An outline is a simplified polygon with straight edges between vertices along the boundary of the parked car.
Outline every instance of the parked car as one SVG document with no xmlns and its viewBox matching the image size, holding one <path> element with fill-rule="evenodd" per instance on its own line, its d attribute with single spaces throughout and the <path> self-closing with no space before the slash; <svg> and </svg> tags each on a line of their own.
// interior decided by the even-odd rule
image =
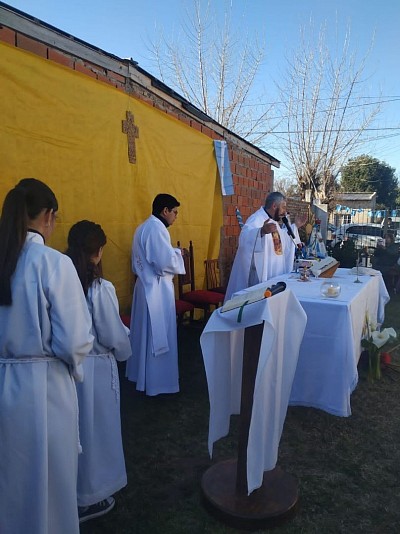
<svg viewBox="0 0 400 534">
<path fill-rule="evenodd" d="M 335 237 L 330 244 L 332 248 L 338 243 L 350 239 L 354 241 L 356 249 L 359 249 L 367 247 L 372 253 L 378 244 L 384 245 L 384 230 L 380 224 L 370 223 L 349 223 L 340 226 L 336 231 Z M 395 241 L 399 243 L 400 239 L 397 235 Z"/>
</svg>

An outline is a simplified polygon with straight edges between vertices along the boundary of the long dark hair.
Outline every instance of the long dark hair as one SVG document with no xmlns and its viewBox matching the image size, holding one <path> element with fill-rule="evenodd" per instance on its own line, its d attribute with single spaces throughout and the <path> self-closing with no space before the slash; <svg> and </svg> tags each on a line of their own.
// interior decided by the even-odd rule
<svg viewBox="0 0 400 534">
<path fill-rule="evenodd" d="M 24 178 L 7 194 L 4 201 L 0 221 L 0 305 L 4 305 L 8 306 L 12 304 L 11 285 L 11 278 L 16 268 L 17 262 L 26 239 L 29 221 L 37 218 L 43 209 L 56 212 L 58 208 L 57 200 L 52 190 L 45 183 L 33 178 Z"/>
<path fill-rule="evenodd" d="M 100 248 L 106 244 L 106 236 L 100 225 L 87 220 L 82 220 L 73 225 L 69 231 L 68 240 L 68 246 L 66 253 L 73 261 L 83 288 L 85 295 L 87 295 L 89 288 L 94 281 L 102 278 L 102 269 L 101 260 L 97 266 L 92 261 L 92 257 L 98 253 Z"/>
</svg>

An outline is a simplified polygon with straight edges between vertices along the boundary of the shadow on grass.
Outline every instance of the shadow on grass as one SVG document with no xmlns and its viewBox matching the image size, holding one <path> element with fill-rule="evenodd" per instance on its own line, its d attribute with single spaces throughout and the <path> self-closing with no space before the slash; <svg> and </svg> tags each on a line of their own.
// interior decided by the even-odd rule
<svg viewBox="0 0 400 534">
<path fill-rule="evenodd" d="M 382 380 L 372 384 L 367 381 L 365 370 L 359 369 L 359 383 L 351 399 L 353 415 L 348 418 L 339 418 L 311 408 L 289 407 L 279 450 L 279 465 L 298 479 L 301 505 L 298 514 L 291 522 L 276 528 L 274 532 L 289 534 L 358 534 L 391 534 L 398 531 L 400 519 L 400 381 L 400 374 L 384 370 Z M 199 341 L 201 330 L 200 326 L 182 326 L 179 330 L 180 372 L 180 394 L 148 397 L 136 391 L 135 386 L 124 378 L 124 364 L 120 368 L 121 392 L 121 412 L 125 454 L 128 476 L 128 486 L 115 495 L 117 504 L 112 513 L 81 525 L 81 534 L 224 534 L 238 532 L 214 520 L 205 510 L 201 502 L 200 485 L 202 474 L 212 463 L 235 456 L 237 444 L 237 417 L 232 417 L 230 435 L 216 443 L 212 461 L 208 455 L 207 442 L 209 409 L 207 387 Z M 396 294 L 386 308 L 386 324 L 400 331 L 400 297 Z M 394 354 L 395 360 L 400 364 L 400 357 Z"/>
</svg>

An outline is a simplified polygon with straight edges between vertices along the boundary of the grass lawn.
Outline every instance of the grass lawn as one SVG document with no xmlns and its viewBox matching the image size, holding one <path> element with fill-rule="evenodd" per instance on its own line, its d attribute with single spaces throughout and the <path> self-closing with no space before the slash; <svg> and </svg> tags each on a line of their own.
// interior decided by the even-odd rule
<svg viewBox="0 0 400 534">
<path fill-rule="evenodd" d="M 299 483 L 300 505 L 296 518 L 272 531 L 287 534 L 392 534 L 400 531 L 400 374 L 386 369 L 380 382 L 368 383 L 364 368 L 359 368 L 359 383 L 351 398 L 352 417 L 340 418 L 312 408 L 289 407 L 280 444 L 278 464 L 287 472 L 295 476 Z M 81 534 L 218 534 L 239 532 L 218 522 L 206 512 L 201 502 L 200 489 L 201 476 L 212 463 L 235 456 L 237 448 L 237 416 L 232 418 L 230 435 L 216 443 L 212 460 L 208 457 L 207 444 L 209 409 L 207 387 L 199 342 L 201 327 L 197 326 L 182 326 L 179 335 L 181 390 L 179 394 L 148 397 L 136 392 L 134 385 L 124 378 L 124 369 L 121 365 L 121 411 L 128 478 L 128 486 L 116 495 L 116 508 L 109 514 L 81 525 Z M 394 295 L 386 308 L 385 326 L 392 326 L 400 333 L 400 295 Z M 392 357 L 400 365 L 400 351 Z"/>
</svg>

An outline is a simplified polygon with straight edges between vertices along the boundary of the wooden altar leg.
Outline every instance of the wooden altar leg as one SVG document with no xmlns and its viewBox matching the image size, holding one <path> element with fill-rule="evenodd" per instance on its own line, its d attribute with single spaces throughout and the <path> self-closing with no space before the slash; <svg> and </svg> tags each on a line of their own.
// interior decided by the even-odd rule
<svg viewBox="0 0 400 534">
<path fill-rule="evenodd" d="M 263 324 L 246 328 L 244 339 L 241 404 L 238 445 L 238 459 L 227 460 L 214 465 L 205 472 L 202 478 L 202 488 L 203 498 L 206 508 L 219 519 L 230 526 L 248 530 L 253 530 L 275 526 L 292 517 L 295 513 L 298 500 L 298 493 L 297 482 L 291 475 L 287 474 L 278 467 L 264 473 L 262 486 L 247 496 L 247 449 L 249 432 L 253 403 L 254 388 L 263 328 Z"/>
</svg>

